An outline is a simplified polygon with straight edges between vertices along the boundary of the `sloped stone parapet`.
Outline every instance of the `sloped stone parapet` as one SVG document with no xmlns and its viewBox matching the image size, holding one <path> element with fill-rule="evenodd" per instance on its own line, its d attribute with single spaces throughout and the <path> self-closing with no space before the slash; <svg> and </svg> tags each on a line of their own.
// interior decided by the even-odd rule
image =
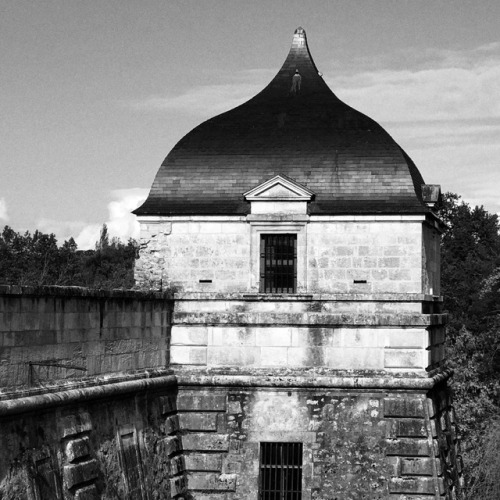
<svg viewBox="0 0 500 500">
<path fill-rule="evenodd" d="M 170 387 L 176 385 L 176 378 L 171 373 L 149 378 L 150 374 L 148 373 L 131 380 L 121 381 L 114 383 L 96 385 L 95 382 L 91 385 L 72 389 L 50 392 L 29 396 L 0 400 L 0 416 L 5 416 L 36 411 L 52 407 L 58 407 L 103 398 L 110 398 L 125 394 L 137 392 Z"/>
<path fill-rule="evenodd" d="M 124 298 L 144 300 L 159 299 L 172 299 L 173 293 L 169 291 L 122 289 L 109 289 L 91 288 L 75 286 L 30 286 L 8 285 L 0 285 L 0 296 L 6 296 L 11 295 L 15 296 L 38 297 L 45 297 L 49 296 L 60 297 L 65 297 L 110 298 Z"/>
</svg>

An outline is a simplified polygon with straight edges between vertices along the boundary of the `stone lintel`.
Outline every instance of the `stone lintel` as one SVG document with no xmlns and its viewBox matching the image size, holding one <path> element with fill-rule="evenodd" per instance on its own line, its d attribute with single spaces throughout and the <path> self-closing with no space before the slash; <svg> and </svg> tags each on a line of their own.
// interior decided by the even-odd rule
<svg viewBox="0 0 500 500">
<path fill-rule="evenodd" d="M 252 214 L 247 216 L 246 220 L 254 225 L 258 225 L 259 223 L 266 224 L 270 222 L 281 222 L 288 223 L 286 222 L 294 223 L 296 222 L 301 223 L 305 223 L 309 222 L 310 216 L 303 214 L 298 214 L 289 213 L 285 214 Z"/>
</svg>

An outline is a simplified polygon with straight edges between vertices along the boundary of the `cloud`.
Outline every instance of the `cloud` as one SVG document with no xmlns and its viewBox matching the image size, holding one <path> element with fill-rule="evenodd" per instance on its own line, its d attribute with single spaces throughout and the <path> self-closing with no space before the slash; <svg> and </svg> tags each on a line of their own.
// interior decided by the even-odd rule
<svg viewBox="0 0 500 500">
<path fill-rule="evenodd" d="M 9 219 L 9 217 L 7 211 L 7 204 L 5 198 L 1 197 L 3 198 L 0 198 L 0 220 L 7 222 Z"/>
<path fill-rule="evenodd" d="M 203 116 L 213 116 L 229 110 L 247 101 L 263 89 L 274 75 L 274 71 L 259 69 L 223 74 L 230 83 L 218 84 L 212 84 L 197 86 L 190 88 L 183 93 L 151 96 L 131 103 L 133 108 L 143 110 L 168 110 Z"/>
<path fill-rule="evenodd" d="M 444 191 L 452 191 L 461 194 L 465 200 L 472 204 L 484 205 L 487 210 L 497 213 L 500 209 L 500 199 L 497 192 L 500 185 L 500 172 L 498 160 L 500 156 L 500 101 L 496 96 L 500 95 L 500 43 L 493 43 L 467 51 L 435 50 L 419 51 L 415 50 L 397 51 L 377 58 L 352 60 L 339 69 L 327 71 L 325 78 L 339 98 L 382 124 L 393 137 L 413 159 L 427 182 L 441 184 Z"/>
<path fill-rule="evenodd" d="M 500 101 L 494 97 L 500 94 L 500 44 L 492 44 L 488 50 L 481 48 L 466 53 L 446 51 L 434 54 L 434 59 L 429 59 L 426 67 L 419 62 L 413 67 L 408 69 L 408 63 L 401 65 L 400 69 L 380 67 L 366 71 L 349 71 L 344 74 L 334 76 L 330 73 L 326 78 L 341 99 L 380 122 L 407 122 L 437 120 L 463 120 L 493 118 L 500 118 Z"/>
<path fill-rule="evenodd" d="M 109 193 L 112 199 L 108 204 L 109 215 L 107 220 L 100 223 L 89 223 L 81 221 L 64 221 L 48 219 L 42 219 L 37 223 L 37 228 L 43 232 L 56 234 L 59 244 L 73 236 L 80 250 L 93 249 L 96 243 L 99 239 L 103 223 L 107 225 L 110 238 L 116 237 L 125 242 L 130 238 L 139 238 L 139 224 L 131 211 L 138 207 L 146 198 L 149 190 L 142 188 L 133 188 L 128 189 L 113 190 Z"/>
</svg>

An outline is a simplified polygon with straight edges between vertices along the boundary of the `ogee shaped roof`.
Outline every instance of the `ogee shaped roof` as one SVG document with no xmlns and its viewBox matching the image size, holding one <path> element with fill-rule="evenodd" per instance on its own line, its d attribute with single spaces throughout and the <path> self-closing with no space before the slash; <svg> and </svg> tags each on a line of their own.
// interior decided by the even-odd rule
<svg viewBox="0 0 500 500">
<path fill-rule="evenodd" d="M 249 213 L 250 207 L 243 194 L 276 175 L 283 175 L 310 189 L 315 195 L 308 208 L 310 214 L 422 213 L 429 210 L 423 202 L 421 191 L 424 181 L 413 162 L 383 128 L 373 120 L 342 102 L 328 87 L 318 72 L 310 54 L 304 30 L 299 27 L 295 32 L 290 52 L 279 72 L 265 89 L 241 106 L 208 120 L 194 129 L 178 142 L 163 162 L 154 180 L 149 196 L 143 205 L 133 212 L 138 215 L 240 215 Z M 297 72 L 300 76 L 300 89 L 295 76 Z"/>
</svg>

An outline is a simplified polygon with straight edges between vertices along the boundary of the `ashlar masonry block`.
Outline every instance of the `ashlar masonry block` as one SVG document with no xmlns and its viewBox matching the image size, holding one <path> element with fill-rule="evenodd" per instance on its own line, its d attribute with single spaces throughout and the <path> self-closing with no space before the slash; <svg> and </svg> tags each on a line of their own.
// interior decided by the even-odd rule
<svg viewBox="0 0 500 500">
<path fill-rule="evenodd" d="M 236 485 L 236 474 L 212 474 L 214 473 L 204 474 L 199 473 L 197 474 L 190 474 L 188 478 L 188 486 L 190 490 L 219 491 L 235 491 Z"/>
<path fill-rule="evenodd" d="M 185 466 L 186 470 L 191 471 L 195 471 L 220 472 L 222 468 L 222 455 L 210 453 L 211 454 L 201 453 L 193 453 L 185 455 Z"/>
<path fill-rule="evenodd" d="M 196 365 L 206 365 L 207 361 L 207 348 L 202 346 L 185 346 L 173 345 L 170 349 L 170 362 L 173 364 Z"/>
<path fill-rule="evenodd" d="M 181 413 L 179 417 L 181 429 L 185 430 L 194 431 L 217 431 L 217 413 Z"/>
<path fill-rule="evenodd" d="M 190 433 L 182 436 L 182 445 L 184 450 L 189 451 L 211 452 L 216 451 L 227 451 L 229 448 L 229 436 L 225 434 Z"/>
<path fill-rule="evenodd" d="M 64 482 L 67 488 L 70 489 L 79 484 L 87 482 L 96 479 L 98 475 L 98 466 L 96 460 L 92 459 L 84 462 L 64 466 L 63 471 Z"/>
<path fill-rule="evenodd" d="M 291 346 L 291 332 L 289 328 L 284 327 L 279 328 L 272 328 L 258 329 L 256 335 L 256 346 L 272 346 L 276 347 L 281 346 Z"/>
<path fill-rule="evenodd" d="M 436 459 L 432 458 L 402 458 L 401 461 L 401 475 L 422 476 L 432 476 L 434 472 L 436 466 Z M 437 465 L 439 468 L 439 463 Z"/>
<path fill-rule="evenodd" d="M 210 411 L 215 412 L 226 411 L 226 401 L 227 399 L 225 394 L 179 394 L 177 400 L 177 405 L 178 411 Z"/>
<path fill-rule="evenodd" d="M 428 353 L 422 349 L 386 349 L 384 353 L 384 368 L 409 369 L 425 369 L 428 364 Z"/>
<path fill-rule="evenodd" d="M 424 408 L 424 403 L 422 399 L 404 397 L 398 398 L 389 397 L 384 399 L 384 413 L 385 417 L 404 417 L 423 418 L 425 417 Z"/>
<path fill-rule="evenodd" d="M 173 325 L 171 332 L 171 345 L 207 345 L 208 337 L 208 326 L 193 326 Z"/>
</svg>

